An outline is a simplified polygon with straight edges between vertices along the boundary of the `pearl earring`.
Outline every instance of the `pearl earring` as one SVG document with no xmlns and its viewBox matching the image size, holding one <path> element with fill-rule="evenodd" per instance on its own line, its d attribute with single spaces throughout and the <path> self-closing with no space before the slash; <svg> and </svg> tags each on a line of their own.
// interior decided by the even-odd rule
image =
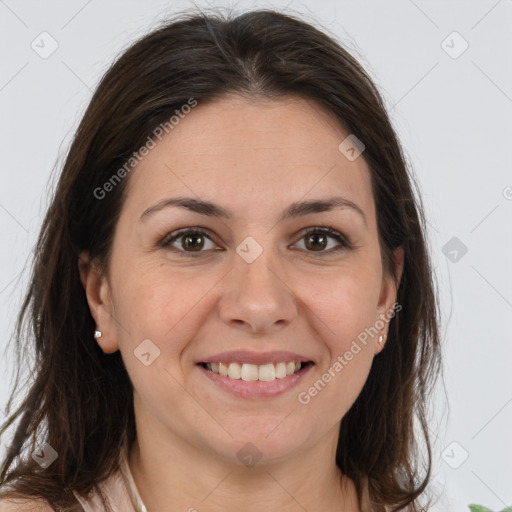
<svg viewBox="0 0 512 512">
<path fill-rule="evenodd" d="M 382 343 L 384 341 L 385 335 L 383 336 L 384 335 L 380 335 L 379 338 L 379 343 Z"/>
<path fill-rule="evenodd" d="M 102 332 L 100 331 L 95 331 L 94 335 L 95 339 L 97 339 L 101 337 L 102 336 Z"/>
</svg>

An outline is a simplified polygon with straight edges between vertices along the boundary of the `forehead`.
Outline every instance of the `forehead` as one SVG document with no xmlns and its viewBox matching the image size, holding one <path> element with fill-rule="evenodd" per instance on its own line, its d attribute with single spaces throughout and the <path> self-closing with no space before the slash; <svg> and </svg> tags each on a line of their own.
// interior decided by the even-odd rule
<svg viewBox="0 0 512 512">
<path fill-rule="evenodd" d="M 174 127 L 142 160 L 131 173 L 126 203 L 140 212 L 156 201 L 180 193 L 228 205 L 234 210 L 266 209 L 276 206 L 284 207 L 294 201 L 324 197 L 338 193 L 359 204 L 371 218 L 374 212 L 369 170 L 362 156 L 350 162 L 339 150 L 339 145 L 348 135 L 337 121 L 314 102 L 298 97 L 289 97 L 272 100 L 250 99 L 229 95 L 222 98 L 196 105 L 188 114 L 181 114 L 179 121 Z"/>
</svg>

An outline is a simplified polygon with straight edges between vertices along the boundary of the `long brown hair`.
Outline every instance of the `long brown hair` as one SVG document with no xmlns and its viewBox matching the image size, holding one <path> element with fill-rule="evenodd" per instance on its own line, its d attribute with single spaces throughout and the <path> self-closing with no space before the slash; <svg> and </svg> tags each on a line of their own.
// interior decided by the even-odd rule
<svg viewBox="0 0 512 512">
<path fill-rule="evenodd" d="M 353 134 L 365 144 L 363 156 L 370 169 L 384 272 L 393 272 L 392 250 L 401 245 L 406 253 L 397 299 L 402 309 L 391 319 L 385 349 L 375 358 L 364 388 L 341 422 L 336 461 L 341 471 L 355 481 L 360 500 L 365 492 L 375 506 L 389 505 L 394 510 L 421 510 L 419 503 L 431 478 L 431 445 L 427 424 L 429 396 L 441 368 L 438 298 L 427 246 L 427 230 L 420 195 L 413 192 L 414 179 L 376 86 L 357 60 L 329 34 L 298 17 L 266 9 L 236 15 L 201 11 L 181 13 L 138 40 L 122 53 L 100 81 L 74 137 L 36 244 L 30 282 L 16 325 L 17 377 L 0 436 L 17 421 L 13 438 L 8 444 L 0 475 L 3 496 L 43 498 L 56 509 L 79 510 L 73 491 L 84 496 L 118 468 L 118 457 L 124 440 L 131 444 L 136 436 L 131 382 L 118 352 L 105 355 L 93 338 L 95 326 L 79 276 L 78 255 L 85 251 L 108 272 L 114 230 L 124 199 L 128 175 L 111 188 L 106 199 L 98 198 L 98 191 L 176 110 L 193 98 L 200 104 L 233 92 L 249 98 L 278 98 L 294 94 L 311 100 L 335 117 L 347 133 Z M 20 365 L 30 352 L 36 356 L 25 398 L 13 413 L 11 403 L 18 386 Z M 55 462 L 45 469 L 23 453 L 32 453 L 37 439 L 37 447 L 46 442 L 59 453 Z M 427 451 L 426 469 L 421 475 L 414 419 L 418 419 Z"/>
</svg>

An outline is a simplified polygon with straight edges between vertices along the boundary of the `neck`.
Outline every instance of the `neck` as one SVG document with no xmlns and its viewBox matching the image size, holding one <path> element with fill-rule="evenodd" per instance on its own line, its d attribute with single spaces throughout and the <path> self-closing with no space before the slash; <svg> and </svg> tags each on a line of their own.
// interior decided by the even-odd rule
<svg viewBox="0 0 512 512">
<path fill-rule="evenodd" d="M 275 463 L 259 462 L 251 467 L 224 460 L 217 454 L 202 450 L 173 435 L 161 425 L 152 424 L 151 429 L 137 427 L 138 436 L 129 453 L 129 462 L 134 481 L 145 505 L 150 512 L 179 511 L 196 512 L 207 508 L 211 512 L 260 512 L 262 508 L 287 512 L 303 512 L 307 510 L 321 510 L 325 512 L 359 512 L 356 491 L 353 481 L 341 473 L 335 463 L 334 456 L 338 433 L 339 423 L 316 445 L 285 460 Z M 169 510 L 169 503 L 173 503 L 173 508 Z"/>
</svg>

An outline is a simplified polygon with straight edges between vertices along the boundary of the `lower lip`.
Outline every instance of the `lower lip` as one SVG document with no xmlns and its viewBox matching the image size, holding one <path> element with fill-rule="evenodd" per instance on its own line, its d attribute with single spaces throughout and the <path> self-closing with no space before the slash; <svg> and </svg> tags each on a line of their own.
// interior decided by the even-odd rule
<svg viewBox="0 0 512 512">
<path fill-rule="evenodd" d="M 307 366 L 296 373 L 292 374 L 280 379 L 277 378 L 273 381 L 245 381 L 241 379 L 232 379 L 213 372 L 205 368 L 200 365 L 196 365 L 203 374 L 221 388 L 233 394 L 238 397 L 249 398 L 254 398 L 273 397 L 283 394 L 298 385 L 298 384 L 314 365 L 309 363 Z"/>
</svg>

